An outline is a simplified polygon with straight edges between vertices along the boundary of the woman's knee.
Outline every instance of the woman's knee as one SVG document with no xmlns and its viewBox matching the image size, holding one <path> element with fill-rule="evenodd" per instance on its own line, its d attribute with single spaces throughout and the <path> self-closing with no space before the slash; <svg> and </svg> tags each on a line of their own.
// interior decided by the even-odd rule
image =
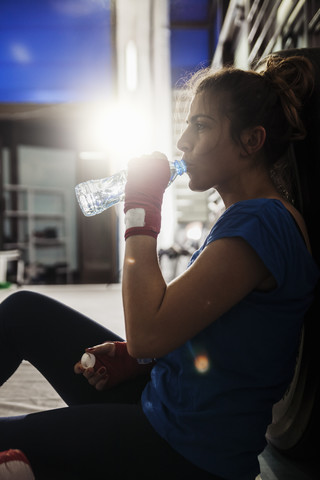
<svg viewBox="0 0 320 480">
<path fill-rule="evenodd" d="M 53 301 L 49 298 L 37 293 L 29 291 L 20 291 L 14 293 L 5 299 L 0 305 L 0 322 L 2 321 L 4 325 L 12 328 L 24 325 L 28 325 L 30 328 L 33 323 L 39 325 L 39 322 L 42 323 L 43 319 L 47 317 L 46 312 L 51 310 L 50 306 Z"/>
<path fill-rule="evenodd" d="M 13 309 L 22 308 L 33 303 L 38 294 L 35 293 L 30 291 L 19 291 L 12 294 L 5 299 L 0 305 L 1 309 L 7 308 Z"/>
</svg>

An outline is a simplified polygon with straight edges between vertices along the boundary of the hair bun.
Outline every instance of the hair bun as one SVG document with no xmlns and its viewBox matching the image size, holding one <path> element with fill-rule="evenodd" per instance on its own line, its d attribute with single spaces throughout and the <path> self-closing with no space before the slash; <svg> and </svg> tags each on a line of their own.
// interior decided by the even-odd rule
<svg viewBox="0 0 320 480">
<path fill-rule="evenodd" d="M 288 121 L 292 128 L 292 134 L 291 139 L 297 140 L 305 138 L 306 132 L 304 125 L 300 117 L 300 111 L 307 97 L 311 95 L 314 88 L 314 70 L 311 62 L 306 58 L 302 56 L 294 56 L 285 58 L 280 56 L 272 55 L 267 61 L 266 69 L 261 74 L 278 94 L 285 114 Z"/>
</svg>

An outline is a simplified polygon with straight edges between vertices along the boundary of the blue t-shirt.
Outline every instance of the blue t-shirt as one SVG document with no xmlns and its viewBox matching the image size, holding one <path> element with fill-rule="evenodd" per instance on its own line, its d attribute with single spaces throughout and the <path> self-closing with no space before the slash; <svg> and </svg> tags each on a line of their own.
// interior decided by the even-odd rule
<svg viewBox="0 0 320 480">
<path fill-rule="evenodd" d="M 143 392 L 142 403 L 145 414 L 157 432 L 175 449 L 198 467 L 230 480 L 252 480 L 260 471 L 257 457 L 265 447 L 265 433 L 272 416 L 272 405 L 282 397 L 293 375 L 304 314 L 312 302 L 314 288 L 319 276 L 319 272 L 291 215 L 279 200 L 255 199 L 236 203 L 224 212 L 210 232 L 203 246 L 193 256 L 189 264 L 194 262 L 206 245 L 222 237 L 242 237 L 255 250 L 275 279 L 278 286 L 270 292 L 253 291 L 227 312 L 178 349 L 159 359 L 152 371 L 151 380 Z"/>
</svg>

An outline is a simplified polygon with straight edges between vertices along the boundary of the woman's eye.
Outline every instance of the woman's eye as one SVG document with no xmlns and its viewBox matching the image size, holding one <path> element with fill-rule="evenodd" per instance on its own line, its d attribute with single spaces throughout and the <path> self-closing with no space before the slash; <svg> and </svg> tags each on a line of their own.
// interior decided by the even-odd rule
<svg viewBox="0 0 320 480">
<path fill-rule="evenodd" d="M 195 124 L 197 131 L 201 131 L 202 130 L 205 128 L 205 125 L 201 123 L 197 123 Z"/>
</svg>

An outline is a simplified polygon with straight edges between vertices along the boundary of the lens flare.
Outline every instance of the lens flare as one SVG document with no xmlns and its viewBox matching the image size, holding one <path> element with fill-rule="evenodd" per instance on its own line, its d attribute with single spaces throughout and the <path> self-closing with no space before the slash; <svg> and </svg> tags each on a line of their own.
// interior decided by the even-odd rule
<svg viewBox="0 0 320 480">
<path fill-rule="evenodd" d="M 135 264 L 136 262 L 134 258 L 130 257 L 131 258 L 127 258 L 126 262 L 129 264 Z"/>
<path fill-rule="evenodd" d="M 201 355 L 197 355 L 194 360 L 194 364 L 196 369 L 199 373 L 205 373 L 208 371 L 210 367 L 210 363 L 207 355 L 203 354 L 199 354 Z"/>
</svg>

